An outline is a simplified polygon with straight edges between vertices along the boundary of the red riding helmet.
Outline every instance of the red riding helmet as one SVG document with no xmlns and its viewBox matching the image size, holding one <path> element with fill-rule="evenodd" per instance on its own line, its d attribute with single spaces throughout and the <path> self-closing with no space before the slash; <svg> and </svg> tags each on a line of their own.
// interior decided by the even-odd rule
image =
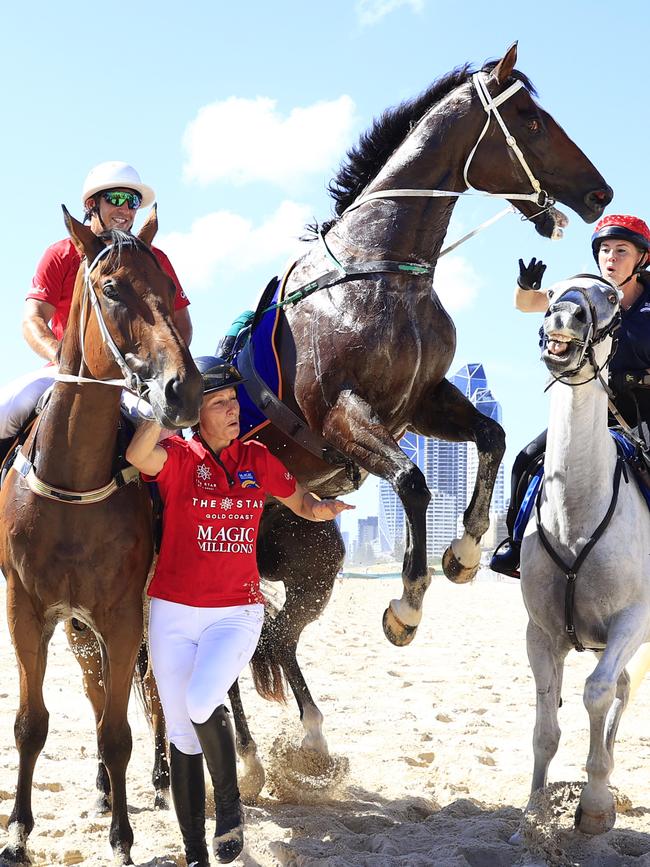
<svg viewBox="0 0 650 867">
<path fill-rule="evenodd" d="M 596 226 L 591 239 L 592 250 L 594 257 L 598 262 L 598 253 L 601 241 L 609 238 L 627 241 L 646 253 L 650 255 L 650 230 L 645 222 L 637 217 L 629 215 L 609 215 L 602 218 Z M 639 267 L 645 268 L 650 262 L 650 258 L 647 258 L 644 264 Z"/>
</svg>

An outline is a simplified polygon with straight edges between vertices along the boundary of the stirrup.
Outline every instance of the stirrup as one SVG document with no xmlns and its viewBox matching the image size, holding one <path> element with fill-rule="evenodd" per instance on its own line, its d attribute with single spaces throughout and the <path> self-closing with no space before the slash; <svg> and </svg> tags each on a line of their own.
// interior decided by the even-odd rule
<svg viewBox="0 0 650 867">
<path fill-rule="evenodd" d="M 520 542 L 514 542 L 509 536 L 498 545 L 493 554 L 490 563 L 490 569 L 495 572 L 506 575 L 513 578 L 520 579 L 520 573 L 519 567 L 520 563 Z M 502 552 L 506 547 L 507 549 Z"/>
</svg>

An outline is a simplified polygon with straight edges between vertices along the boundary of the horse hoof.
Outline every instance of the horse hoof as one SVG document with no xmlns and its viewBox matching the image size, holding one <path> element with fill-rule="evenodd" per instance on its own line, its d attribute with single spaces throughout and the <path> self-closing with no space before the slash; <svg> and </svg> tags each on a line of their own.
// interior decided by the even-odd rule
<svg viewBox="0 0 650 867">
<path fill-rule="evenodd" d="M 445 550 L 442 560 L 442 565 L 445 576 L 454 583 L 459 584 L 467 583 L 473 580 L 479 568 L 479 563 L 472 567 L 464 567 L 458 559 L 450 546 Z"/>
<path fill-rule="evenodd" d="M 239 787 L 242 800 L 247 804 L 252 804 L 256 802 L 266 782 L 266 776 L 264 768 L 255 754 L 252 759 L 243 758 L 244 770 L 239 779 Z"/>
<path fill-rule="evenodd" d="M 417 626 L 409 626 L 401 621 L 394 613 L 390 605 L 384 613 L 382 623 L 385 636 L 394 646 L 405 646 L 409 644 L 413 641 L 417 630 Z"/>
<path fill-rule="evenodd" d="M 25 847 L 21 845 L 21 846 L 12 847 L 8 846 L 0 852 L 0 865 L 8 864 L 23 865 L 27 866 L 32 864 L 32 862 L 26 851 Z"/>
<path fill-rule="evenodd" d="M 588 811 L 579 804 L 576 810 L 574 823 L 577 830 L 587 835 L 592 836 L 603 834 L 613 829 L 616 819 L 616 811 L 613 805 L 605 810 L 597 811 Z"/>
<path fill-rule="evenodd" d="M 170 810 L 170 793 L 169 789 L 162 789 L 156 791 L 154 803 L 154 810 Z"/>
</svg>

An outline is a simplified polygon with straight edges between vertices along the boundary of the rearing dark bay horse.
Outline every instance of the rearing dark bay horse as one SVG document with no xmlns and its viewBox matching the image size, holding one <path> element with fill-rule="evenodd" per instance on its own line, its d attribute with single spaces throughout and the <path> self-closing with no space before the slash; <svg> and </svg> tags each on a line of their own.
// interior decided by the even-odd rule
<svg viewBox="0 0 650 867">
<path fill-rule="evenodd" d="M 402 598 L 391 602 L 384 616 L 384 633 L 397 646 L 410 643 L 422 616 L 422 601 L 430 580 L 426 557 L 426 512 L 430 497 L 423 473 L 399 448 L 398 441 L 407 430 L 428 437 L 476 443 L 480 462 L 473 495 L 464 516 L 464 534 L 451 542 L 442 562 L 446 576 L 457 583 L 471 580 L 479 567 L 480 541 L 488 526 L 488 511 L 497 470 L 504 451 L 504 432 L 498 424 L 480 413 L 445 377 L 455 352 L 455 327 L 432 287 L 432 276 L 457 198 L 470 188 L 510 200 L 543 236 L 551 236 L 555 225 L 553 201 L 563 202 L 588 222 L 598 219 L 613 193 L 595 167 L 535 99 L 531 82 L 515 68 L 516 44 L 498 61 L 473 74 L 467 65 L 440 79 L 421 96 L 386 113 L 360 141 L 330 187 L 336 202 L 336 219 L 323 226 L 323 239 L 294 265 L 287 279 L 285 298 L 305 286 L 305 298 L 280 315 L 277 342 L 283 377 L 282 400 L 316 432 L 358 467 L 389 482 L 403 503 L 407 529 Z M 344 549 L 335 525 L 303 526 L 276 504 L 268 507 L 260 538 L 259 561 L 262 576 L 284 581 L 288 599 L 282 612 L 266 626 L 253 667 L 268 686 L 273 676 L 265 661 L 282 667 L 297 698 L 309 745 L 323 747 L 319 715 L 298 667 L 295 652 L 301 629 L 320 614 L 328 600 Z M 271 424 L 256 433 L 309 489 L 323 496 L 335 496 L 353 489 L 345 470 L 314 455 Z M 323 286 L 317 291 L 310 290 L 315 280 Z"/>
<path fill-rule="evenodd" d="M 174 284 L 161 268 L 148 246 L 156 230 L 155 210 L 138 238 L 118 231 L 107 232 L 99 238 L 65 211 L 67 229 L 84 260 L 77 276 L 68 325 L 61 345 L 59 373 L 51 396 L 0 491 L 0 567 L 6 576 L 8 622 L 20 673 L 20 703 L 14 728 L 19 761 L 16 799 L 9 821 L 9 841 L 0 855 L 2 863 L 30 863 L 25 844 L 34 824 L 31 805 L 31 790 L 34 766 L 47 737 L 48 717 L 42 690 L 49 641 L 58 621 L 73 616 L 92 628 L 98 640 L 102 657 L 103 704 L 96 709 L 98 749 L 109 775 L 112 795 L 112 819 L 109 838 L 117 864 L 129 864 L 133 834 L 127 815 L 125 776 L 131 749 L 131 734 L 127 719 L 127 705 L 143 625 L 143 592 L 152 557 L 151 504 L 145 487 L 114 470 L 121 389 L 124 385 L 147 397 L 160 423 L 173 429 L 196 422 L 202 395 L 201 378 L 173 322 Z"/>
</svg>

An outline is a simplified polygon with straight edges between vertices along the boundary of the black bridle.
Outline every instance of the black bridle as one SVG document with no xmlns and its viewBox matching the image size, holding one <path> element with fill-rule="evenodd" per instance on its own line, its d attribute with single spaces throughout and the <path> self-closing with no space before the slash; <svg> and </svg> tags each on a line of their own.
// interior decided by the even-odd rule
<svg viewBox="0 0 650 867">
<path fill-rule="evenodd" d="M 570 565 L 553 548 L 542 526 L 541 517 L 541 499 L 543 488 L 541 484 L 536 500 L 536 528 L 542 545 L 549 556 L 565 575 L 567 581 L 565 592 L 565 631 L 577 652 L 582 652 L 586 649 L 598 651 L 603 648 L 585 648 L 576 633 L 574 616 L 575 604 L 575 588 L 578 571 L 608 526 L 616 508 L 622 474 L 627 484 L 628 478 L 623 455 L 618 452 L 614 475 L 612 496 L 606 513 L 596 529 Z M 552 380 L 545 391 L 558 381 L 573 388 L 593 381 L 598 378 L 610 398 L 613 396 L 601 373 L 611 360 L 616 348 L 615 339 L 605 361 L 599 366 L 595 358 L 594 348 L 608 337 L 613 336 L 621 323 L 620 307 L 610 322 L 601 329 L 594 330 L 594 325 L 597 321 L 596 310 L 584 287 L 574 286 L 558 297 L 558 301 L 569 291 L 578 292 L 584 300 L 590 315 L 590 322 L 586 337 L 582 340 L 567 341 L 582 348 L 577 365 L 560 376 L 551 373 Z M 590 378 L 579 382 L 569 382 L 565 377 L 572 377 L 582 370 L 588 361 L 591 365 L 594 372 Z M 595 275 L 581 274 L 575 277 L 594 279 L 610 288 L 614 288 L 610 283 Z M 544 332 L 540 344 L 543 352 L 548 342 L 548 335 Z"/>
<path fill-rule="evenodd" d="M 613 395 L 600 372 L 608 365 L 616 350 L 616 340 L 614 336 L 621 324 L 621 316 L 620 307 L 609 323 L 602 328 L 594 330 L 594 324 L 598 321 L 594 305 L 586 290 L 580 286 L 573 286 L 560 296 L 554 303 L 558 301 L 568 292 L 577 292 L 583 299 L 589 311 L 590 320 L 588 331 L 583 341 L 575 339 L 566 341 L 570 344 L 578 347 L 582 350 L 576 365 L 558 376 L 550 372 L 552 379 L 545 391 L 557 382 L 573 387 L 585 384 L 598 378 L 611 399 Z M 611 349 L 603 363 L 599 365 L 595 358 L 594 348 L 610 336 L 613 337 Z M 568 380 L 580 372 L 588 361 L 591 365 L 594 374 L 588 379 L 576 383 Z M 590 274 L 579 274 L 570 279 L 587 278 L 596 280 L 604 286 L 612 289 L 617 288 L 601 277 Z M 549 338 L 542 326 L 540 330 L 540 347 L 543 353 L 549 343 Z M 546 315 L 553 313 L 553 305 L 551 305 Z"/>
</svg>

